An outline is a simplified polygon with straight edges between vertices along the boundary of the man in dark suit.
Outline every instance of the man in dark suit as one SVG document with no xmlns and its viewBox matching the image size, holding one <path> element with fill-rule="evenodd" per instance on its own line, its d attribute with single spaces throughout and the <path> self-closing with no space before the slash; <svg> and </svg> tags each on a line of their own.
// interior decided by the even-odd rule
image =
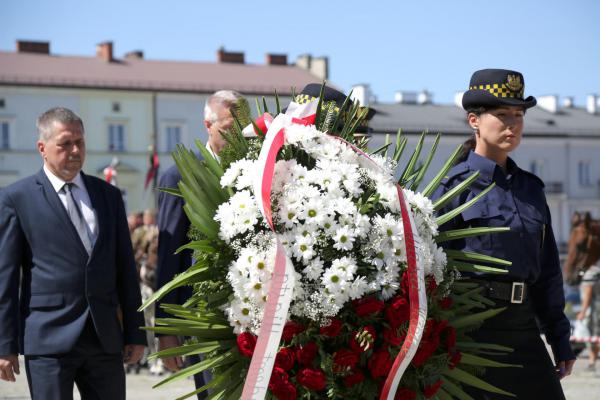
<svg viewBox="0 0 600 400">
<path fill-rule="evenodd" d="M 84 124 L 76 114 L 66 108 L 52 108 L 38 118 L 39 139 L 37 147 L 43 159 L 43 168 L 37 173 L 0 190 L 0 379 L 12 381 L 19 372 L 18 353 L 24 354 L 26 371 L 31 395 L 34 400 L 72 399 L 73 385 L 77 385 L 83 399 L 125 399 L 125 379 L 123 363 L 135 363 L 142 356 L 146 339 L 139 327 L 144 325 L 143 315 L 137 312 L 141 299 L 123 201 L 119 190 L 98 178 L 85 175 L 81 170 L 85 157 Z M 123 317 L 120 323 L 117 310 L 120 305 Z"/>
<path fill-rule="evenodd" d="M 191 266 L 192 258 L 192 251 L 184 251 L 174 254 L 178 248 L 189 241 L 188 234 L 190 223 L 183 209 L 184 202 L 181 197 L 171 195 L 160 191 L 158 197 L 159 209 L 157 222 L 159 227 L 158 260 L 156 272 L 157 290 L 169 282 L 175 275 L 185 271 Z M 232 127 L 234 121 L 230 111 L 242 97 L 238 92 L 223 90 L 215 93 L 208 98 L 204 110 L 204 121 L 209 137 L 206 147 L 213 156 L 218 159 L 218 154 L 226 143 L 220 133 L 226 131 Z M 164 296 L 157 305 L 156 312 L 156 318 L 165 318 L 170 317 L 160 307 L 160 303 L 171 304 L 183 304 L 191 295 L 191 287 L 184 286 L 176 289 Z M 163 175 L 159 183 L 159 187 L 166 188 L 176 188 L 181 176 L 176 166 L 172 166 Z M 159 349 L 163 350 L 181 345 L 180 339 L 176 336 L 162 335 L 159 339 Z M 172 371 L 179 369 L 184 365 L 180 356 L 163 359 L 165 367 Z M 201 387 L 209 378 L 205 375 L 199 374 L 195 376 L 196 387 Z M 204 398 L 204 394 L 200 394 L 198 398 Z M 198 362 L 193 357 L 191 362 Z"/>
</svg>

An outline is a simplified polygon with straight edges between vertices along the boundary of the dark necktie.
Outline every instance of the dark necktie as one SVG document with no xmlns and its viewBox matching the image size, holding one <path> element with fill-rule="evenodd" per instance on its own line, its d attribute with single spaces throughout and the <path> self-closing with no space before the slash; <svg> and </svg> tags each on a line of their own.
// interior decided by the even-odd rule
<svg viewBox="0 0 600 400">
<path fill-rule="evenodd" d="M 66 193 L 67 212 L 88 254 L 90 257 L 92 250 L 92 246 L 88 230 L 87 224 L 79 207 L 72 193 L 72 187 L 76 185 L 72 183 L 65 183 L 62 190 Z"/>
</svg>

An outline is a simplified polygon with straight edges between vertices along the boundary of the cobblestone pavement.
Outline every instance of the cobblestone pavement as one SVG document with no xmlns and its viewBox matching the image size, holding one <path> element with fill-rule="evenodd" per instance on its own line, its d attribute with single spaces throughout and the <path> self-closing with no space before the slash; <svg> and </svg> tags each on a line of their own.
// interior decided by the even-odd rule
<svg viewBox="0 0 600 400">
<path fill-rule="evenodd" d="M 162 388 L 152 389 L 152 386 L 165 377 L 150 376 L 146 370 L 142 370 L 139 375 L 127 374 L 127 400 L 172 400 L 195 389 L 191 379 L 169 384 Z M 576 364 L 574 374 L 562 381 L 567 400 L 591 400 L 600 398 L 600 365 L 598 365 L 598 372 L 594 373 L 585 371 L 587 360 L 584 354 Z M 8 383 L 0 380 L 0 400 L 22 400 L 29 399 L 26 377 L 23 372 L 17 379 L 17 383 Z M 78 391 L 74 390 L 74 399 L 80 399 Z M 527 400 L 540 400 L 538 399 L 523 399 Z M 23 365 L 20 370 L 24 371 Z"/>
</svg>

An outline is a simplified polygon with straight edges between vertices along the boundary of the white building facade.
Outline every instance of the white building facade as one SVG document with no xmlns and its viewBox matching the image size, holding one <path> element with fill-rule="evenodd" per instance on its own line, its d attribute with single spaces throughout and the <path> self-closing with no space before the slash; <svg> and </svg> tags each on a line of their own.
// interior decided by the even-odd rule
<svg viewBox="0 0 600 400">
<path fill-rule="evenodd" d="M 82 117 L 85 127 L 87 157 L 83 170 L 88 174 L 103 177 L 103 171 L 110 164 L 116 164 L 116 183 L 123 193 L 129 213 L 155 206 L 156 191 L 144 187 L 152 148 L 156 147 L 160 163 L 160 172 L 174 164 L 170 154 L 178 143 L 195 148 L 195 139 L 206 142 L 207 134 L 204 125 L 204 107 L 206 99 L 216 90 L 225 89 L 237 90 L 247 97 L 252 107 L 255 97 L 265 98 L 270 107 L 275 108 L 274 90 L 279 93 L 282 103 L 287 104 L 293 86 L 300 90 L 305 84 L 322 81 L 326 77 L 313 75 L 313 64 L 304 62 L 307 69 L 288 64 L 286 55 L 267 55 L 267 65 L 244 65 L 243 53 L 231 53 L 219 48 L 217 63 L 167 62 L 144 60 L 141 52 L 130 53 L 122 59 L 113 58 L 111 42 L 98 44 L 96 57 L 70 57 L 51 55 L 48 42 L 17 42 L 17 52 L 0 52 L 0 188 L 39 171 L 42 161 L 36 149 L 37 133 L 35 121 L 40 114 L 53 107 L 62 106 L 71 109 Z M 311 60 L 326 65 L 327 59 L 302 55 L 302 61 Z"/>
</svg>

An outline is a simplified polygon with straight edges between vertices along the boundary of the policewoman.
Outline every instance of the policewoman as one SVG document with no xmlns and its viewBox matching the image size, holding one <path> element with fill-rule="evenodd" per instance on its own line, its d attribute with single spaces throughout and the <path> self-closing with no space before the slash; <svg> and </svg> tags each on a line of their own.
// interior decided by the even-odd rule
<svg viewBox="0 0 600 400">
<path fill-rule="evenodd" d="M 563 280 L 549 212 L 544 193 L 544 184 L 537 176 L 521 169 L 508 155 L 521 144 L 526 110 L 536 105 L 536 99 L 532 96 L 524 98 L 524 78 L 520 72 L 500 69 L 486 69 L 474 72 L 468 90 L 463 94 L 462 104 L 467 113 L 467 121 L 473 132 L 471 145 L 462 161 L 452 168 L 435 195 L 436 198 L 456 186 L 475 172 L 480 171 L 477 180 L 440 213 L 445 212 L 465 203 L 494 182 L 496 186 L 474 205 L 439 229 L 446 230 L 473 227 L 511 227 L 509 232 L 468 238 L 452 242 L 447 246 L 456 249 L 477 252 L 513 262 L 505 274 L 463 273 L 463 277 L 479 284 L 488 298 L 495 302 L 494 308 L 506 307 L 505 311 L 485 322 L 473 335 L 476 341 L 503 345 L 515 349 L 512 353 L 502 356 L 486 356 L 501 362 L 522 365 L 522 368 L 487 368 L 484 380 L 525 400 L 536 399 L 552 400 L 565 398 L 559 380 L 571 373 L 575 358 L 569 343 L 570 325 L 563 312 L 564 306 Z M 474 390 L 468 392 L 474 399 L 509 399 L 505 396 Z M 556 362 L 552 361 L 540 336 L 540 328 L 553 351 Z"/>
</svg>

